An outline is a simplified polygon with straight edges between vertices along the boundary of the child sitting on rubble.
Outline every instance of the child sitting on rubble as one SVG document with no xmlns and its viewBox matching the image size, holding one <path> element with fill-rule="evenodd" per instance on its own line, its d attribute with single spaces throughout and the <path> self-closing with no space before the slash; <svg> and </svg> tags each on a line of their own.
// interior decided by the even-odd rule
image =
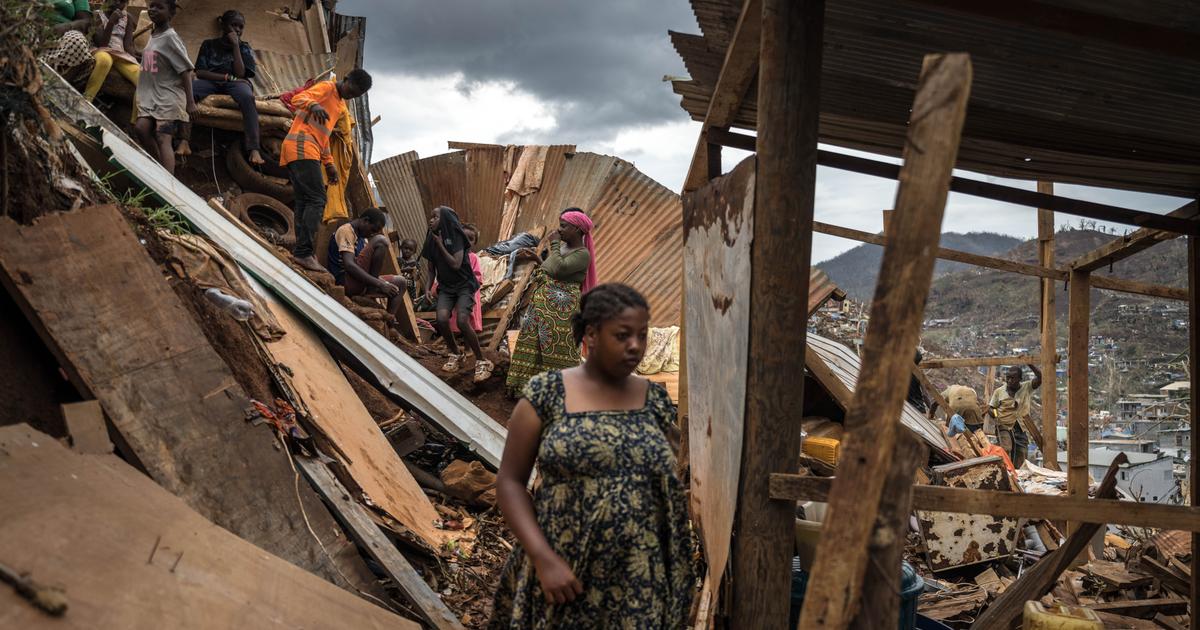
<svg viewBox="0 0 1200 630">
<path fill-rule="evenodd" d="M 130 16 L 126 9 L 129 0 L 108 0 L 103 10 L 94 14 L 93 43 L 96 47 L 92 52 L 94 61 L 92 72 L 87 82 L 84 95 L 89 101 L 94 100 L 110 72 L 113 68 L 136 88 L 139 82 L 139 63 L 134 42 L 134 25 L 130 23 Z"/>
<path fill-rule="evenodd" d="M 391 255 L 387 238 L 382 232 L 385 224 L 384 213 L 376 208 L 370 208 L 351 221 L 339 227 L 330 238 L 328 253 L 327 268 L 334 277 L 337 284 L 344 287 L 347 296 L 381 296 L 387 298 L 387 310 L 394 318 L 399 312 L 407 285 L 403 277 L 391 275 L 381 275 L 382 264 Z"/>
<path fill-rule="evenodd" d="M 244 143 L 242 148 L 247 152 L 249 164 L 262 165 L 264 160 L 260 152 L 260 135 L 258 114 L 254 92 L 249 80 L 256 76 L 256 62 L 250 45 L 241 39 L 245 26 L 245 17 L 238 10 L 229 9 L 216 19 L 222 32 L 221 37 L 203 41 L 196 59 L 196 77 L 193 87 L 197 101 L 202 101 L 208 96 L 216 94 L 229 95 L 235 102 L 243 118 Z"/>
<path fill-rule="evenodd" d="M 435 327 L 447 345 L 449 356 L 441 369 L 448 373 L 458 372 L 465 355 L 459 353 L 459 347 L 450 325 L 451 313 L 456 312 L 460 322 L 471 318 L 480 283 L 471 267 L 470 242 L 456 212 L 447 206 L 439 206 L 432 210 L 427 234 L 421 256 L 429 261 L 427 279 L 438 283 Z M 495 365 L 484 358 L 476 333 L 470 326 L 460 328 L 463 340 L 476 359 L 474 382 L 482 382 L 491 377 Z"/>
<path fill-rule="evenodd" d="M 175 151 L 173 141 L 197 110 L 192 88 L 194 69 L 183 42 L 170 23 L 177 9 L 175 0 L 149 0 L 147 13 L 153 27 L 150 39 L 143 51 L 137 91 L 137 134 L 145 149 L 161 163 L 168 172 L 175 173 Z M 187 151 L 186 140 L 181 140 L 179 152 Z"/>
<path fill-rule="evenodd" d="M 421 279 L 420 259 L 416 240 L 407 237 L 400 242 L 400 256 L 397 260 L 401 276 L 405 278 L 410 296 L 415 305 L 418 301 L 418 293 L 419 287 L 423 286 Z"/>
</svg>

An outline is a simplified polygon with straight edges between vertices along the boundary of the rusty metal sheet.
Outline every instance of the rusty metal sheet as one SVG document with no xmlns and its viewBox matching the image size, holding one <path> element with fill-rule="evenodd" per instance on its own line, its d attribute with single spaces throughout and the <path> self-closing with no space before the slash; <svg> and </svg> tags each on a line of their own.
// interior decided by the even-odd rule
<svg viewBox="0 0 1200 630">
<path fill-rule="evenodd" d="M 506 182 L 505 163 L 505 149 L 501 147 L 487 147 L 464 150 L 465 168 L 465 206 L 459 211 L 461 216 L 470 216 L 479 230 L 479 241 L 481 247 L 497 240 L 503 208 Z"/>
<path fill-rule="evenodd" d="M 372 165 L 371 173 L 387 211 L 392 221 L 392 226 L 401 238 L 411 238 L 420 242 L 428 224 L 427 214 L 411 165 L 419 159 L 415 150 L 388 158 Z"/>
<path fill-rule="evenodd" d="M 539 189 L 523 198 L 514 225 L 514 233 L 531 230 L 538 227 L 547 225 L 551 217 L 557 218 L 558 209 L 554 209 L 551 204 L 566 167 L 567 153 L 575 154 L 575 145 L 553 145 L 548 148 L 541 185 Z"/>
<path fill-rule="evenodd" d="M 302 86 L 310 79 L 320 77 L 334 68 L 336 61 L 335 55 L 326 53 L 296 54 L 277 52 L 266 50 L 256 50 L 255 54 L 258 65 L 258 71 L 251 82 L 259 98 L 273 97 Z"/>
<path fill-rule="evenodd" d="M 924 540 L 930 569 L 936 572 L 1008 557 L 1016 548 L 1019 520 L 988 515 L 922 511 L 917 510 L 919 529 Z M 1000 457 L 992 456 L 967 460 L 933 468 L 932 484 L 951 487 L 1004 491 L 1014 490 L 1004 463 Z"/>
<path fill-rule="evenodd" d="M 306 3 L 300 0 L 191 0 L 184 5 L 181 1 L 179 10 L 170 23 L 187 47 L 190 58 L 195 59 L 203 40 L 221 36 L 216 18 L 228 9 L 235 8 L 243 13 L 246 21 L 244 39 L 256 51 L 272 51 L 293 54 L 306 54 L 314 52 L 309 42 L 308 33 L 299 18 L 303 16 Z M 296 19 L 284 15 L 285 11 Z"/>
<path fill-rule="evenodd" d="M 412 169 L 421 195 L 423 207 L 429 209 L 443 205 L 453 208 L 458 214 L 462 222 L 476 222 L 465 206 L 466 196 L 466 161 L 464 152 L 458 151 L 418 160 L 412 164 Z"/>
<path fill-rule="evenodd" d="M 611 176 L 614 166 L 620 159 L 611 156 L 589 153 L 574 153 L 566 152 L 564 156 L 564 167 L 561 175 L 551 182 L 549 187 L 543 186 L 544 194 L 540 195 L 534 215 L 544 225 L 552 227 L 557 225 L 558 217 L 562 210 L 569 207 L 580 207 L 588 216 L 593 216 L 595 201 L 601 189 Z"/>
</svg>

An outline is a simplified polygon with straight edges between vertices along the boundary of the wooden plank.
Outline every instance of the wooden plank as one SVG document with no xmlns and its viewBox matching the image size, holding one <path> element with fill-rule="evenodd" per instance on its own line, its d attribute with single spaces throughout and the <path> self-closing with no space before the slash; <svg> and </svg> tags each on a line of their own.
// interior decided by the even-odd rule
<svg viewBox="0 0 1200 630">
<path fill-rule="evenodd" d="M 1091 275 L 1091 284 L 1093 288 L 1109 290 L 1142 295 L 1164 299 L 1187 301 L 1187 289 L 1146 283 L 1130 280 L 1098 275 Z"/>
<path fill-rule="evenodd" d="M 348 532 L 355 540 L 383 569 L 397 587 L 416 608 L 427 623 L 440 630 L 460 630 L 464 627 L 455 616 L 381 530 L 362 505 L 351 497 L 350 493 L 324 464 L 311 459 L 296 456 L 295 461 L 304 472 L 311 484 L 348 526 Z"/>
<path fill-rule="evenodd" d="M 803 349 L 806 339 L 811 261 L 811 233 L 816 187 L 816 161 L 824 24 L 824 0 L 762 0 L 757 101 L 761 132 L 758 136 L 753 235 L 749 351 L 744 442 L 734 539 L 730 627 L 781 630 L 788 625 L 792 552 L 794 545 L 794 509 L 786 503 L 770 501 L 767 476 L 773 472 L 795 472 L 799 465 L 801 431 L 794 415 L 804 400 L 803 353 L 778 351 L 784 344 Z"/>
<path fill-rule="evenodd" d="M 1107 587 L 1106 591 L 1114 591 L 1126 589 L 1134 589 L 1149 586 L 1153 581 L 1153 577 L 1142 573 L 1136 573 L 1126 570 L 1123 563 L 1094 560 L 1080 568 L 1083 573 L 1104 583 Z M 1116 610 L 1108 610 L 1117 614 L 1127 614 Z"/>
<path fill-rule="evenodd" d="M 54 440 L 23 425 L 0 428 L 0 555 L 5 564 L 30 573 L 37 581 L 64 589 L 69 609 L 63 617 L 52 618 L 31 606 L 8 588 L 0 589 L 0 627 L 34 630 L 57 628 L 102 629 L 135 628 L 170 628 L 185 630 L 216 628 L 419 628 L 415 624 L 327 582 L 216 525 L 126 463 L 111 455 L 79 455 L 64 448 Z M 318 529 L 328 539 L 334 536 L 330 529 Z M 294 493 L 291 480 L 283 489 Z M 258 509 L 272 511 L 264 502 Z"/>
<path fill-rule="evenodd" d="M 1099 523 L 1086 523 L 1077 526 L 1076 531 L 1069 535 L 1061 547 L 1044 555 L 1041 560 L 1025 571 L 1023 575 L 1006 589 L 984 612 L 971 627 L 977 630 L 987 630 L 1012 627 L 1021 617 L 1026 601 L 1038 599 L 1050 591 L 1063 571 L 1076 561 L 1076 557 L 1084 550 L 1103 525 Z M 1097 491 L 1097 497 L 1101 499 L 1115 498 L 1117 473 L 1121 465 L 1128 462 L 1127 456 L 1122 452 L 1115 457 Z"/>
<path fill-rule="evenodd" d="M 400 332 L 407 338 L 414 341 L 420 341 L 420 329 L 418 325 L 411 297 L 407 291 L 401 293 L 402 300 L 402 304 L 399 312 L 396 318 L 400 328 Z"/>
<path fill-rule="evenodd" d="M 1057 458 L 1057 349 L 1056 286 L 1052 280 L 1043 278 L 1040 282 L 1041 288 L 1040 313 L 1041 347 L 1040 351 L 1042 379 L 1041 394 L 1042 417 L 1041 422 L 1043 465 L 1050 470 L 1060 470 Z M 1052 210 L 1038 209 L 1038 222 L 1039 263 L 1042 267 L 1053 268 L 1055 235 L 1054 214 Z M 1052 182 L 1038 181 L 1038 193 L 1053 195 L 1054 189 Z"/>
<path fill-rule="evenodd" d="M 712 128 L 726 128 L 732 123 L 755 77 L 758 66 L 762 19 L 762 0 L 745 0 L 729 45 L 726 50 L 721 70 L 711 95 L 707 111 L 683 188 L 684 192 L 696 191 L 712 178 L 714 156 L 717 175 L 720 170 L 720 156 L 719 145 L 715 153 L 707 137 L 707 131 Z"/>
<path fill-rule="evenodd" d="M 1089 475 L 1089 445 L 1088 441 L 1089 409 L 1089 377 L 1088 373 L 1090 301 L 1090 273 L 1072 271 L 1069 284 L 1068 329 L 1067 416 L 1068 430 L 1067 446 L 1068 452 L 1068 492 L 1071 497 L 1084 498 L 1088 497 Z M 1068 523 L 1068 534 L 1077 530 L 1077 524 Z"/>
<path fill-rule="evenodd" d="M 1058 196 L 972 179 L 953 177 L 949 184 L 950 190 L 957 193 L 1034 208 L 1051 210 L 1057 212 L 1140 227 L 1159 229 L 1185 235 L 1192 235 L 1200 231 L 1200 224 L 1187 219 Z M 898 165 L 868 158 L 820 149 L 818 153 L 818 164 L 826 167 L 895 180 L 901 171 Z M 756 137 L 745 134 L 724 132 L 709 134 L 708 141 L 730 147 L 754 151 Z"/>
<path fill-rule="evenodd" d="M 486 350 L 490 352 L 497 351 L 506 334 L 511 319 L 523 300 L 524 294 L 532 279 L 537 268 L 536 264 L 531 266 L 520 277 L 509 296 L 508 301 L 500 313 L 498 322 L 491 338 L 487 344 Z M 539 251 L 545 244 L 544 238 L 538 247 Z M 515 349 L 510 348 L 510 353 Z M 523 273 L 518 270 L 518 274 Z"/>
<path fill-rule="evenodd" d="M 1096 271 L 1147 249 L 1158 243 L 1177 238 L 1179 234 L 1153 229 L 1143 228 L 1117 238 L 1101 246 L 1074 259 L 1068 264 L 1069 268 L 1080 271 Z M 1194 201 L 1166 215 L 1170 216 L 1190 219 L 1200 214 L 1200 204 Z"/>
<path fill-rule="evenodd" d="M 902 433 L 897 436 L 896 454 L 891 471 L 884 483 L 883 493 L 873 535 L 867 548 L 872 560 L 863 579 L 863 600 L 860 611 L 852 621 L 850 627 L 865 630 L 874 630 L 891 627 L 900 616 L 900 594 L 895 589 L 898 570 L 903 559 L 903 550 L 910 524 L 913 472 L 928 462 L 928 449 L 911 434 Z"/>
<path fill-rule="evenodd" d="M 1162 586 L 1181 595 L 1190 595 L 1191 587 L 1191 581 L 1183 578 L 1164 564 L 1150 557 L 1143 555 L 1138 562 L 1138 568 L 1159 580 Z"/>
<path fill-rule="evenodd" d="M 936 388 L 928 378 L 923 369 L 915 364 L 912 369 L 912 374 L 917 378 L 921 385 L 947 417 L 954 414 L 950 410 L 950 406 L 948 402 L 942 395 L 941 391 Z"/>
<path fill-rule="evenodd" d="M 1190 504 L 1194 506 L 1200 505 L 1200 459 L 1195 454 L 1196 445 L 1200 445 L 1200 277 L 1200 244 L 1197 236 L 1190 236 L 1188 240 L 1189 284 L 1189 371 L 1192 385 L 1190 391 L 1190 418 L 1192 454 L 1189 470 L 1190 488 Z M 1190 566 L 1192 576 L 1190 592 L 1191 622 L 1192 630 L 1200 630 L 1200 551 L 1200 533 L 1193 532 L 1191 543 L 1193 551 Z"/>
<path fill-rule="evenodd" d="M 337 532 L 337 525 L 311 489 L 300 493 L 299 503 L 293 486 L 295 474 L 269 426 L 252 426 L 244 416 L 250 401 L 114 205 L 46 215 L 31 226 L 0 219 L 0 279 L 31 320 L 40 323 L 47 347 L 53 348 L 76 388 L 99 401 L 124 445 L 121 454 L 213 522 L 267 551 L 342 586 L 347 575 L 355 588 L 368 590 L 373 581 L 364 563 L 344 538 L 329 541 L 333 562 L 308 531 L 302 509 L 317 532 Z M 94 271 L 97 260 L 104 261 L 105 274 Z"/>
<path fill-rule="evenodd" d="M 1022 365 L 1037 364 L 1041 362 L 1040 354 L 1022 354 L 1018 355 L 983 357 L 939 358 L 932 358 L 921 360 L 920 367 L 924 369 L 1000 366 Z"/>
<path fill-rule="evenodd" d="M 72 447 L 75 451 L 85 454 L 111 454 L 113 450 L 113 444 L 109 438 L 108 429 L 100 403 L 95 399 L 81 402 L 63 404 L 61 407 Z"/>
<path fill-rule="evenodd" d="M 705 386 L 692 392 L 689 404 L 689 451 L 692 515 L 699 523 L 712 591 L 718 591 L 728 558 L 738 492 L 739 470 L 742 458 L 751 298 L 751 244 L 755 222 L 755 158 L 747 158 L 728 175 L 717 179 L 700 189 L 683 195 L 685 295 L 690 307 L 685 315 L 685 324 L 692 335 L 687 359 L 690 376 Z"/>
<path fill-rule="evenodd" d="M 806 346 L 805 359 L 805 367 L 813 373 L 814 378 L 824 386 L 842 408 L 847 409 L 851 405 L 853 398 L 853 393 L 820 356 L 811 346 Z"/>
<path fill-rule="evenodd" d="M 433 505 L 409 472 L 387 438 L 376 423 L 315 331 L 292 310 L 256 281 L 250 280 L 286 333 L 282 338 L 265 344 L 272 361 L 286 367 L 292 387 L 301 400 L 310 421 L 335 446 L 333 455 L 342 464 L 361 492 L 377 507 L 394 518 L 427 545 L 436 550 L 455 538 L 455 532 L 439 529 L 433 524 L 441 519 Z"/>
<path fill-rule="evenodd" d="M 1200 507 L 1183 506 L 1125 501 L 1054 496 L 924 485 L 915 485 L 912 502 L 913 509 L 970 514 L 984 514 L 1001 517 L 1030 518 L 1106 523 L 1125 526 L 1200 531 Z M 770 493 L 773 499 L 827 502 L 831 494 L 833 482 L 830 478 L 773 473 L 770 480 Z"/>
<path fill-rule="evenodd" d="M 799 628 L 844 628 L 856 617 L 863 577 L 886 478 L 907 473 L 910 484 L 912 472 L 894 469 L 899 414 L 903 404 L 935 260 L 934 247 L 939 237 L 950 177 L 956 158 L 972 77 L 971 62 L 966 54 L 926 55 L 913 107 L 892 223 L 895 238 L 885 247 L 863 349 L 863 370 L 844 423 L 848 431 L 814 564 Z M 891 542 L 903 545 L 902 538 Z"/>
</svg>

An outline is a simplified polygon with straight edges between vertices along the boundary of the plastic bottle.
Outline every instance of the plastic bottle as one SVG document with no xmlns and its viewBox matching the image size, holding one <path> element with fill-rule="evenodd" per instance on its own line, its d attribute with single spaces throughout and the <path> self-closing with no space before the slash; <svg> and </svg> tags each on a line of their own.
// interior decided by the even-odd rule
<svg viewBox="0 0 1200 630">
<path fill-rule="evenodd" d="M 253 305 L 248 301 L 228 295 L 216 288 L 210 288 L 204 291 L 205 297 L 212 303 L 228 313 L 235 319 L 243 322 L 249 320 L 255 313 Z"/>
</svg>

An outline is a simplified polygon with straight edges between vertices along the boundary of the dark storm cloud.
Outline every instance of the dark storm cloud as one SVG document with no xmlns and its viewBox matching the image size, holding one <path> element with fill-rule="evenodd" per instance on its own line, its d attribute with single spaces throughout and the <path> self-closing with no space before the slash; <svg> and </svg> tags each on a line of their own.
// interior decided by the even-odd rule
<svg viewBox="0 0 1200 630">
<path fill-rule="evenodd" d="M 559 127 L 546 135 L 567 143 L 611 138 L 622 127 L 685 119 L 677 98 L 661 80 L 664 74 L 680 75 L 686 72 L 668 40 L 667 29 L 699 32 L 686 0 L 506 0 L 343 0 L 337 4 L 338 12 L 368 17 L 366 65 L 374 73 L 404 73 L 435 77 L 461 72 L 465 79 L 460 89 L 469 92 L 475 82 L 509 81 L 555 107 Z"/>
</svg>

